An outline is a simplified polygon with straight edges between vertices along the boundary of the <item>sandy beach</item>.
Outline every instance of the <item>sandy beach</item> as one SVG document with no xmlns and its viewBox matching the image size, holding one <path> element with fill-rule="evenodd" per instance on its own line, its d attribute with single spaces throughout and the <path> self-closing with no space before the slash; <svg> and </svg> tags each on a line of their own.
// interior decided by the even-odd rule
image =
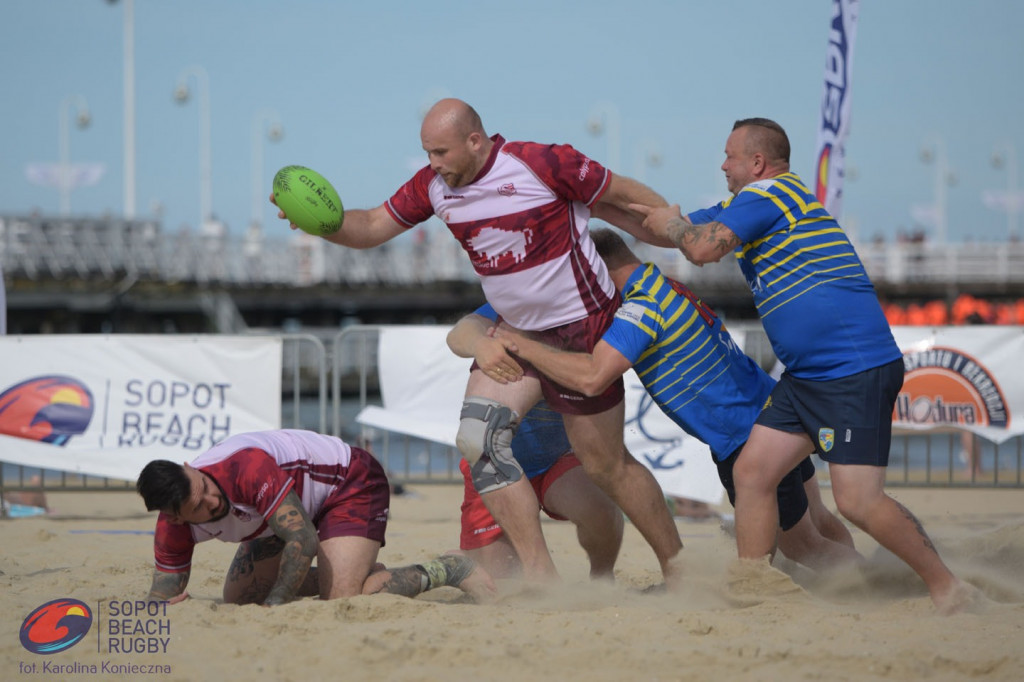
<svg viewBox="0 0 1024 682">
<path fill-rule="evenodd" d="M 3 623 L 0 632 L 0 678 L 5 679 L 315 680 L 322 679 L 405 680 L 814 680 L 1020 680 L 1024 672 L 1024 490 L 894 489 L 889 491 L 919 517 L 949 565 L 988 597 L 984 613 L 938 616 L 918 578 L 861 532 L 853 530 L 858 549 L 870 560 L 870 569 L 819 576 L 784 561 L 775 563 L 780 570 L 750 586 L 759 598 L 728 584 L 735 553 L 733 539 L 714 521 L 678 520 L 688 578 L 681 594 L 643 591 L 661 582 L 654 556 L 629 523 L 614 585 L 591 583 L 572 525 L 545 520 L 544 528 L 563 581 L 553 588 L 501 580 L 499 600 L 486 606 L 469 603 L 460 591 L 445 587 L 415 599 L 378 595 L 326 602 L 310 599 L 275 608 L 223 605 L 219 591 L 236 545 L 207 541 L 197 549 L 187 601 L 153 614 L 132 605 L 150 587 L 153 520 L 134 493 L 51 493 L 52 515 L 0 521 Z M 461 486 L 415 486 L 392 500 L 392 518 L 381 560 L 392 566 L 411 564 L 457 546 Z M 87 635 L 72 648 L 50 655 L 33 654 L 21 645 L 18 629 L 33 610 L 60 597 L 88 604 L 94 620 Z"/>
</svg>

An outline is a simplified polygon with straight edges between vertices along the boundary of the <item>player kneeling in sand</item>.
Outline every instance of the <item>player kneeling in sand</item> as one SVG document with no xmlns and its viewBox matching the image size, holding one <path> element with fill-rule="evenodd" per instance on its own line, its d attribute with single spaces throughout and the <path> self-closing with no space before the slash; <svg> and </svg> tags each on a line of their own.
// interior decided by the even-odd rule
<svg viewBox="0 0 1024 682">
<path fill-rule="evenodd" d="M 223 595 L 225 603 L 283 604 L 305 595 L 327 599 L 383 592 L 413 597 L 427 590 L 445 585 L 457 587 L 479 601 L 495 594 L 495 585 L 487 573 L 466 556 L 446 555 L 421 564 L 388 570 L 376 562 L 379 550 L 384 544 L 390 497 L 389 481 L 374 456 L 337 438 L 299 430 L 274 430 L 233 435 L 184 466 L 164 459 L 148 463 L 135 484 L 149 511 L 159 510 L 154 545 L 156 567 L 148 599 L 176 601 L 185 598 L 195 543 L 213 539 L 241 543 L 226 576 Z"/>
</svg>

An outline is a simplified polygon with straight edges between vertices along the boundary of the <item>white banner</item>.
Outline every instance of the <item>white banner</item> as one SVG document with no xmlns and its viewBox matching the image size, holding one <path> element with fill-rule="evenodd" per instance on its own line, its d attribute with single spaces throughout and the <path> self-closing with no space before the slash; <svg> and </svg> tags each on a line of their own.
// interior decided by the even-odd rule
<svg viewBox="0 0 1024 682">
<path fill-rule="evenodd" d="M 472 360 L 456 357 L 447 347 L 445 339 L 450 327 L 442 326 L 402 327 L 380 329 L 378 363 L 383 407 L 367 406 L 356 418 L 360 424 L 416 437 L 454 447 L 459 424 L 459 416 Z M 724 494 L 709 449 L 701 442 L 688 436 L 652 403 L 635 373 L 630 370 L 626 376 L 626 445 L 632 454 L 650 469 L 666 494 L 718 504 Z"/>
<path fill-rule="evenodd" d="M 832 0 L 832 17 L 829 32 L 823 94 L 820 112 L 821 117 L 817 138 L 815 193 L 817 198 L 832 215 L 838 219 L 840 215 L 843 189 L 845 146 L 848 135 L 851 104 L 850 89 L 852 72 L 853 50 L 856 35 L 859 0 Z"/>
<path fill-rule="evenodd" d="M 1006 326 L 912 327 L 893 327 L 895 339 L 903 352 L 906 375 L 893 415 L 894 432 L 905 432 L 968 430 L 997 444 L 1024 433 L 1024 421 L 1016 416 L 1024 412 L 1024 369 L 1020 366 L 1024 353 L 1024 328 Z"/>
<path fill-rule="evenodd" d="M 130 335 L 87 336 L 36 335 L 0 337 L 0 460 L 26 466 L 134 480 L 147 462 L 160 458 L 186 462 L 230 435 L 241 432 L 279 428 L 281 407 L 281 338 L 270 337 Z"/>
<path fill-rule="evenodd" d="M 624 376 L 626 396 L 625 445 L 632 455 L 651 471 L 666 494 L 718 505 L 722 500 L 725 492 L 719 480 L 716 466 L 709 448 L 705 443 L 687 434 L 656 405 L 633 370 L 629 370 Z"/>
<path fill-rule="evenodd" d="M 445 326 L 401 326 L 380 328 L 378 347 L 378 373 L 383 407 L 367 406 L 357 415 L 357 422 L 363 425 L 412 436 L 454 447 L 466 385 L 472 360 L 458 357 L 447 346 L 445 338 L 450 328 Z"/>
</svg>

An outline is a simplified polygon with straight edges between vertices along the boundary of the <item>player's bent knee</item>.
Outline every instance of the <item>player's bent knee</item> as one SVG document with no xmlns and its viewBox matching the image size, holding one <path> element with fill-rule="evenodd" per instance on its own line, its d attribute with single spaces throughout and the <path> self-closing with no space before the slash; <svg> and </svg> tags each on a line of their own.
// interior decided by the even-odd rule
<svg viewBox="0 0 1024 682">
<path fill-rule="evenodd" d="M 480 458 L 484 450 L 484 444 L 487 437 L 488 428 L 493 420 L 497 424 L 505 422 L 506 427 L 516 415 L 513 411 L 496 401 L 475 397 L 467 397 L 463 404 L 460 416 L 460 424 L 456 439 L 457 448 L 470 465 L 475 464 Z"/>
<path fill-rule="evenodd" d="M 470 397 L 464 401 L 456 443 L 460 452 L 470 465 L 471 477 L 475 488 L 481 494 L 505 487 L 520 479 L 524 472 L 514 457 L 510 445 L 518 423 L 518 416 L 514 411 L 498 402 L 484 398 Z"/>
<path fill-rule="evenodd" d="M 523 471 L 519 464 L 513 459 L 506 461 L 495 459 L 485 455 L 475 464 L 471 468 L 471 476 L 475 489 L 482 495 L 509 486 L 523 477 Z"/>
</svg>

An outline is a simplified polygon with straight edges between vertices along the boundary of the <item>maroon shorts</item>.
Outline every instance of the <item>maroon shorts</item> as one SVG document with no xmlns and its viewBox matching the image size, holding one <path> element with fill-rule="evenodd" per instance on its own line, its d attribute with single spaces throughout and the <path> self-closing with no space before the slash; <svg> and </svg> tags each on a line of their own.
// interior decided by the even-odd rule
<svg viewBox="0 0 1024 682">
<path fill-rule="evenodd" d="M 390 485 L 382 466 L 371 454 L 357 447 L 352 447 L 348 474 L 344 482 L 327 497 L 318 516 L 314 521 L 321 541 L 336 537 L 363 537 L 380 542 L 384 546 L 390 499 Z"/>
<path fill-rule="evenodd" d="M 461 522 L 460 549 L 465 550 L 477 549 L 489 545 L 498 539 L 504 533 L 490 514 L 472 483 L 469 464 L 464 458 L 458 463 L 464 478 L 464 500 L 461 507 Z M 544 508 L 543 504 L 548 488 L 566 472 L 581 465 L 573 453 L 565 453 L 547 471 L 530 479 L 532 485 L 543 510 L 551 518 L 557 520 L 566 520 L 561 516 L 557 515 Z"/>
<path fill-rule="evenodd" d="M 540 373 L 527 361 L 517 358 L 526 375 L 536 377 L 540 380 L 544 397 L 553 410 L 561 414 L 587 415 L 601 413 L 620 403 L 624 397 L 624 383 L 622 377 L 617 378 L 601 395 L 590 397 L 561 385 Z M 561 350 L 591 353 L 599 340 L 612 323 L 616 312 L 621 301 L 617 293 L 614 303 L 602 311 L 575 322 L 541 331 L 530 332 L 531 337 L 541 342 Z"/>
</svg>

